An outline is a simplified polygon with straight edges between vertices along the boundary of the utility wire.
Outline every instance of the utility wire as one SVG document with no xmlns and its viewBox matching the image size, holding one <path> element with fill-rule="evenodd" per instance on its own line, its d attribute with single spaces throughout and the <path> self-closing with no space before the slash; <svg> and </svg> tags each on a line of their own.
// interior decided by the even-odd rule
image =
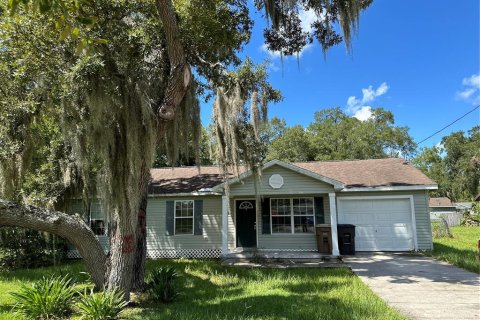
<svg viewBox="0 0 480 320">
<path fill-rule="evenodd" d="M 417 143 L 417 145 L 419 145 L 437 134 L 449 127 L 460 120 L 480 107 L 480 105 L 477 105 L 477 106 L 452 122 L 439 130 L 435 132 L 426 138 Z"/>
</svg>

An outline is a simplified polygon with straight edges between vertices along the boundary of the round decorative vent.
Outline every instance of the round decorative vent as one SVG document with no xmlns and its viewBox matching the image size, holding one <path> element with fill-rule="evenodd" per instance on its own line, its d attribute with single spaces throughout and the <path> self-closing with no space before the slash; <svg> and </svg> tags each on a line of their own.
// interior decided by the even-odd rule
<svg viewBox="0 0 480 320">
<path fill-rule="evenodd" d="M 284 181 L 283 177 L 279 174 L 274 174 L 270 176 L 269 181 L 269 185 L 274 189 L 279 189 L 284 185 Z"/>
</svg>

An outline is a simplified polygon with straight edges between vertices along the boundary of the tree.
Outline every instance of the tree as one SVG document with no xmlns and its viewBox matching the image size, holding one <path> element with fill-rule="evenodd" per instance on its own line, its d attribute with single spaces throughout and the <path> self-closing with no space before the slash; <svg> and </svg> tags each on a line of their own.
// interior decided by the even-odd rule
<svg viewBox="0 0 480 320">
<path fill-rule="evenodd" d="M 297 161 L 310 161 L 315 160 L 315 155 L 311 143 L 312 135 L 305 128 L 300 125 L 297 125 L 292 127 L 287 128 L 282 136 L 274 140 L 270 145 L 268 149 L 267 158 L 269 160 L 278 159 L 278 160 L 294 162 Z"/>
<path fill-rule="evenodd" d="M 393 114 L 383 109 L 373 109 L 372 118 L 365 121 L 361 121 L 353 117 L 347 116 L 341 109 L 337 108 L 325 109 L 315 113 L 315 119 L 306 129 L 301 126 L 295 126 L 287 129 L 284 135 L 272 141 L 268 153 L 268 158 L 290 161 L 331 160 L 360 159 L 383 158 L 389 156 L 405 156 L 412 153 L 415 149 L 415 145 L 408 133 L 408 128 L 395 126 Z"/>
<path fill-rule="evenodd" d="M 462 131 L 454 132 L 449 135 L 442 138 L 440 146 L 436 146 L 429 148 L 425 148 L 413 159 L 412 163 L 421 170 L 428 176 L 438 183 L 439 189 L 432 194 L 447 197 L 454 201 L 472 201 L 480 191 L 480 126 L 475 126 L 466 134 Z"/>
<path fill-rule="evenodd" d="M 41 113 L 47 106 L 59 112 L 65 125 L 62 134 L 68 144 L 68 155 L 73 157 L 87 195 L 93 191 L 90 183 L 92 171 L 111 222 L 111 253 L 106 257 L 93 233 L 79 217 L 4 201 L 0 201 L 0 225 L 13 225 L 47 231 L 63 236 L 78 248 L 97 286 L 125 290 L 127 298 L 131 288 L 137 289 L 142 285 L 145 254 L 145 220 L 146 194 L 149 172 L 159 140 L 177 148 L 192 135 L 195 141 L 200 135 L 198 94 L 205 90 L 216 93 L 217 120 L 236 120 L 235 132 L 217 122 L 218 151 L 222 165 L 237 165 L 240 159 L 259 159 L 248 155 L 258 143 L 258 120 L 261 115 L 265 118 L 267 101 L 278 99 L 278 94 L 267 84 L 265 71 L 247 62 L 234 73 L 228 68 L 237 68 L 241 62 L 237 54 L 249 39 L 252 22 L 245 2 L 241 0 L 220 1 L 216 0 L 177 1 L 174 6 L 170 0 L 157 0 L 153 3 L 129 1 L 74 1 L 35 0 L 27 1 L 11 0 L 10 5 L 18 14 L 9 18 L 4 7 L 3 21 L 10 33 L 2 41 L 2 56 L 14 55 L 13 61 L 21 61 L 29 55 L 37 55 L 37 61 L 44 59 L 39 52 L 49 56 L 48 62 L 56 72 L 49 85 L 60 93 L 50 100 L 34 99 Z M 325 49 L 342 41 L 333 26 L 340 23 L 348 47 L 351 31 L 356 28 L 360 11 L 369 5 L 370 1 L 339 0 L 335 1 L 301 1 L 288 3 L 281 1 L 256 1 L 257 8 L 265 10 L 273 25 L 265 39 L 272 48 L 286 55 L 298 53 L 312 36 L 299 33 L 298 11 L 312 9 L 317 13 L 315 35 Z M 37 86 L 48 92 L 41 75 L 34 74 L 32 79 L 34 86 L 26 86 L 17 94 L 8 91 L 4 96 L 27 97 Z M 25 52 L 20 49 L 27 35 L 21 32 L 25 27 L 35 29 L 33 39 L 37 47 Z M 245 105 L 250 101 L 253 124 L 246 120 Z M 227 143 L 240 142 L 240 148 L 227 148 Z M 18 67 L 13 65 L 11 76 L 18 77 Z M 55 33 L 60 34 L 61 43 L 56 42 Z M 192 67 L 200 78 L 193 78 Z M 21 7 L 22 3 L 31 3 L 30 7 Z M 263 109 L 257 109 L 258 101 Z"/>
</svg>

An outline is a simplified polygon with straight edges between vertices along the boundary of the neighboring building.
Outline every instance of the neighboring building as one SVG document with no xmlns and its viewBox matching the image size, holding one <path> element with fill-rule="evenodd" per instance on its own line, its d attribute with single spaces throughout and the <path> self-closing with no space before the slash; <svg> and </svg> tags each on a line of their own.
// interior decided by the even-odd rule
<svg viewBox="0 0 480 320">
<path fill-rule="evenodd" d="M 430 214 L 431 220 L 438 220 L 443 215 L 448 215 L 455 214 L 457 211 L 455 204 L 448 198 L 446 197 L 438 197 L 436 198 L 430 198 L 429 200 Z"/>
<path fill-rule="evenodd" d="M 402 159 L 389 158 L 387 159 L 290 163 L 275 160 L 265 163 L 257 189 L 261 199 L 261 210 L 256 211 L 257 205 L 252 172 L 243 170 L 242 175 L 229 179 L 230 197 L 225 194 L 219 167 L 188 167 L 153 169 L 147 211 L 147 256 L 152 258 L 195 257 L 218 257 L 247 248 L 269 251 L 316 251 L 315 224 L 327 224 L 332 226 L 333 256 L 339 255 L 337 239 L 337 224 L 352 224 L 356 226 L 356 251 L 403 251 L 432 249 L 431 228 L 428 201 L 428 190 L 437 189 L 437 185 L 420 171 Z M 99 233 L 105 233 L 105 221 L 101 222 L 97 207 L 92 212 L 92 224 Z M 82 210 L 77 202 L 76 212 Z M 231 215 L 227 212 L 231 206 Z"/>
</svg>

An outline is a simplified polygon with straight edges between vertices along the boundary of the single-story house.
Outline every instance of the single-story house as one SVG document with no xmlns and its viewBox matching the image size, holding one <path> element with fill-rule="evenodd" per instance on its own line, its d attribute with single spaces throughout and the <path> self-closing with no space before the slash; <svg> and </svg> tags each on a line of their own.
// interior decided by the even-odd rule
<svg viewBox="0 0 480 320">
<path fill-rule="evenodd" d="M 220 170 L 217 166 L 184 167 L 152 169 L 147 211 L 147 257 L 152 258 L 197 257 L 220 257 L 247 248 L 269 251 L 316 251 L 315 225 L 326 224 L 332 227 L 332 255 L 338 257 L 337 224 L 352 224 L 356 226 L 356 251 L 404 251 L 432 249 L 432 242 L 428 195 L 429 190 L 437 189 L 437 184 L 402 158 L 385 159 L 288 163 L 276 160 L 270 161 L 263 166 L 262 175 L 257 188 L 262 203 L 257 203 L 253 176 L 251 171 L 243 169 L 241 175 L 228 180 L 230 195 L 226 195 Z M 104 236 L 106 224 L 100 206 L 92 205 L 90 211 L 91 224 L 107 247 L 108 239 Z M 74 211 L 79 212 L 81 204 L 77 203 Z M 261 204 L 261 210 L 255 210 Z"/>
<path fill-rule="evenodd" d="M 429 203 L 430 213 L 431 220 L 438 220 L 442 216 L 454 215 L 458 212 L 456 206 L 449 198 L 445 197 L 433 197 L 429 199 Z"/>
</svg>

